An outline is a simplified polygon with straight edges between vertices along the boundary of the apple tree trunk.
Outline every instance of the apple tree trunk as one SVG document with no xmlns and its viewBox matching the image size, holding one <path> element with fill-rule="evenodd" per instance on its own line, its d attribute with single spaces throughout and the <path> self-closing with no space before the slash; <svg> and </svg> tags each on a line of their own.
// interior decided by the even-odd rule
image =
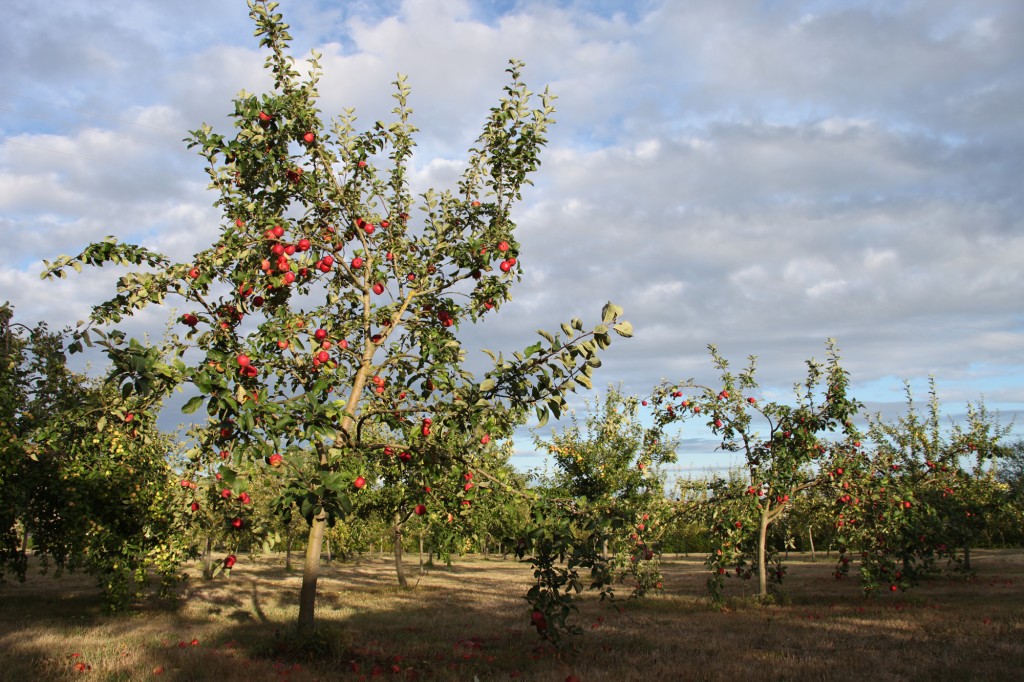
<svg viewBox="0 0 1024 682">
<path fill-rule="evenodd" d="M 300 635 L 311 635 L 315 630 L 315 606 L 321 554 L 326 523 L 326 514 L 322 513 L 315 517 L 310 525 L 308 544 L 306 548 L 299 602 L 298 630 Z"/>
<path fill-rule="evenodd" d="M 403 588 L 408 587 L 408 582 L 405 575 L 403 562 L 402 529 L 402 524 L 400 515 L 396 513 L 394 517 L 393 537 L 394 555 L 396 573 L 399 585 Z"/>
<path fill-rule="evenodd" d="M 759 525 L 758 548 L 757 554 L 759 587 L 759 595 L 763 598 L 767 597 L 767 580 L 766 551 L 767 529 L 768 529 L 770 509 L 770 501 L 765 499 Z"/>
</svg>

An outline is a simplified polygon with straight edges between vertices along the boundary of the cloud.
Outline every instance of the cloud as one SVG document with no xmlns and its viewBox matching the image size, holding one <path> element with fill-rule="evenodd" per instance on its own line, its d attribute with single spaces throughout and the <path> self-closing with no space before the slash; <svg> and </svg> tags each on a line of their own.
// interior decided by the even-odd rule
<svg viewBox="0 0 1024 682">
<path fill-rule="evenodd" d="M 886 2 L 503 2 L 406 0 L 402 2 L 303 3 L 285 7 L 298 55 L 322 51 L 321 105 L 326 117 L 353 105 L 363 126 L 392 115 L 391 80 L 408 73 L 419 136 L 412 175 L 417 188 L 451 186 L 503 85 L 510 56 L 527 61 L 524 77 L 535 92 L 550 83 L 558 108 L 541 169 L 516 211 L 524 280 L 501 315 L 468 334 L 467 345 L 509 350 L 532 343 L 535 331 L 577 316 L 592 320 L 607 299 L 623 305 L 637 335 L 612 345 L 596 383 L 623 381 L 628 392 L 646 391 L 662 377 L 714 379 L 704 346 L 712 342 L 736 362 L 757 354 L 765 390 L 786 393 L 811 356 L 823 357 L 825 338 L 837 337 L 854 382 L 874 401 L 901 404 L 901 376 L 919 380 L 931 373 L 961 402 L 983 393 L 1009 411 L 1021 409 L 1023 368 L 1024 199 L 1019 191 L 1024 145 L 1018 114 L 1024 104 L 1024 6 L 1014 0 Z M 227 3 L 144 4 L 61 1 L 40 5 L 17 0 L 1 32 L 5 52 L 0 69 L 9 96 L 0 106 L 0 228 L 19 253 L 0 265 L 0 282 L 21 316 L 73 321 L 111 290 L 107 274 L 56 286 L 37 282 L 38 263 L 108 234 L 143 240 L 182 259 L 211 240 L 219 224 L 199 158 L 183 148 L 186 131 L 206 121 L 226 131 L 234 94 L 270 86 L 245 12 Z"/>
</svg>

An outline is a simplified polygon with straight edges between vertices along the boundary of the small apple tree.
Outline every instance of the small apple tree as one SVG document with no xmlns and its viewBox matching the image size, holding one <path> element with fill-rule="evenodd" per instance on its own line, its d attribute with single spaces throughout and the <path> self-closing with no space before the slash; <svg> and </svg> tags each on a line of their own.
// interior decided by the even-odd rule
<svg viewBox="0 0 1024 682">
<path fill-rule="evenodd" d="M 205 457 L 231 452 L 220 471 L 228 477 L 242 470 L 240 459 L 253 453 L 284 478 L 283 504 L 297 509 L 310 525 L 297 620 L 300 633 L 311 634 L 324 529 L 346 515 L 369 478 L 370 462 L 385 457 L 385 450 L 409 453 L 410 478 L 457 480 L 481 452 L 480 437 L 505 438 L 534 411 L 541 419 L 561 413 L 567 392 L 586 386 L 612 331 L 627 337 L 632 331 L 613 304 L 604 307 L 601 323 L 588 331 L 578 319 L 562 326 L 564 336 L 541 332 L 542 340 L 511 356 L 492 354 L 493 367 L 479 379 L 466 369 L 460 330 L 501 309 L 523 269 L 511 211 L 539 161 L 553 110 L 551 94 L 541 93 L 539 108 L 520 76 L 522 64 L 512 61 L 505 95 L 490 112 L 456 190 L 411 195 L 408 169 L 414 146 L 408 85 L 400 75 L 396 81 L 394 120 L 358 133 L 351 109 L 327 127 L 317 107 L 318 55 L 311 55 L 305 79 L 288 51 L 290 36 L 274 2 L 249 3 L 275 89 L 260 96 L 242 92 L 235 101 L 233 135 L 220 134 L 207 124 L 192 133 L 189 143 L 202 153 L 224 219 L 216 242 L 181 264 L 144 248 L 107 239 L 48 266 L 43 276 L 63 276 L 67 268 L 115 263 L 139 266 L 120 279 L 116 297 L 93 308 L 90 325 L 78 331 L 83 341 L 97 338 L 116 362 L 112 378 L 129 392 L 183 385 L 196 393 L 184 407 L 189 414 L 204 407 L 211 426 Z M 183 301 L 182 330 L 163 350 L 174 381 L 153 382 L 154 359 L 123 344 L 121 335 L 103 328 L 173 295 Z"/>
<path fill-rule="evenodd" d="M 713 531 L 718 544 L 707 560 L 712 575 L 708 585 L 715 597 L 720 596 L 724 577 L 732 572 L 743 577 L 758 576 L 760 597 L 767 598 L 769 563 L 774 565 L 770 572 L 775 581 L 781 581 L 785 570 L 767 543 L 769 527 L 783 515 L 796 495 L 821 482 L 819 463 L 827 460 L 841 444 L 825 435 L 838 430 L 850 441 L 858 438 L 852 422 L 861 405 L 848 395 L 848 375 L 842 368 L 835 342 L 827 341 L 828 360 L 824 365 L 810 359 L 806 381 L 796 385 L 796 405 L 760 401 L 751 393 L 759 387 L 755 379 L 756 360 L 752 356 L 746 369 L 737 374 L 730 372 L 728 362 L 712 344 L 709 349 L 721 383 L 714 388 L 696 384 L 693 380 L 662 384 L 651 394 L 658 425 L 663 426 L 679 421 L 702 419 L 715 435 L 722 437 L 721 449 L 742 454 L 745 460 L 745 487 L 724 479 L 715 480 L 711 496 Z"/>
<path fill-rule="evenodd" d="M 12 322 L 13 309 L 6 305 L 0 307 L 0 351 L 3 355 L 0 394 L 3 405 L 0 480 L 0 517 L 3 546 L 0 555 L 0 568 L 24 580 L 28 540 L 45 570 L 52 562 L 58 571 L 81 569 L 97 578 L 107 610 L 124 609 L 147 580 L 147 568 L 154 566 L 161 577 L 161 594 L 171 596 L 188 549 L 182 539 L 185 518 L 182 495 L 172 487 L 174 446 L 171 438 L 157 429 L 153 402 L 133 396 L 125 398 L 107 386 L 70 371 L 64 363 L 64 333 L 49 331 L 45 324 L 29 327 Z M 14 532 L 15 524 L 21 525 L 21 538 Z"/>
<path fill-rule="evenodd" d="M 620 388 L 610 385 L 603 400 L 587 401 L 587 417 L 582 426 L 573 413 L 570 425 L 559 431 L 554 431 L 548 439 L 535 438 L 537 446 L 548 452 L 555 468 L 547 483 L 553 495 L 572 499 L 580 517 L 592 516 L 600 522 L 602 556 L 609 559 L 609 542 L 614 542 L 619 555 L 612 562 L 612 571 L 627 572 L 636 580 L 634 594 L 640 596 L 662 582 L 654 550 L 666 518 L 658 519 L 655 509 L 663 510 L 665 480 L 657 466 L 675 461 L 675 443 L 657 430 L 645 427 L 639 420 L 640 400 L 623 394 Z"/>
<path fill-rule="evenodd" d="M 828 472 L 836 507 L 836 526 L 842 551 L 835 576 L 847 575 L 851 564 L 848 551 L 860 553 L 859 572 L 865 593 L 884 588 L 894 592 L 912 587 L 944 557 L 963 570 L 970 570 L 970 548 L 985 529 L 987 520 L 995 515 L 1005 502 L 1004 489 L 996 479 L 992 460 L 1002 452 L 998 442 L 1009 432 L 983 405 L 967 405 L 967 424 L 952 424 L 947 433 L 941 428 L 940 407 L 933 380 L 926 414 L 918 413 L 908 384 L 906 413 L 890 423 L 876 417 L 871 420 L 869 434 L 872 448 L 854 448 Z"/>
</svg>

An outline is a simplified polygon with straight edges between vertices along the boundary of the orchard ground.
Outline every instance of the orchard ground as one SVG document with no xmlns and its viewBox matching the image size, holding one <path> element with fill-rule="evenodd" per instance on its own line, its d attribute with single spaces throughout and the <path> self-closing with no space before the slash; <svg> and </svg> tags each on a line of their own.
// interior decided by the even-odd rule
<svg viewBox="0 0 1024 682">
<path fill-rule="evenodd" d="M 834 580 L 830 558 L 791 554 L 787 581 L 774 606 L 757 606 L 749 600 L 757 583 L 729 580 L 728 609 L 712 608 L 703 587 L 707 574 L 700 557 L 664 558 L 665 591 L 644 599 L 602 603 L 595 597 L 582 599 L 578 622 L 586 631 L 562 654 L 539 642 L 530 625 L 523 594 L 532 577 L 527 567 L 509 559 L 460 558 L 453 566 L 429 569 L 409 591 L 397 588 L 391 558 L 374 555 L 324 567 L 318 618 L 335 643 L 314 660 L 286 659 L 274 653 L 295 621 L 300 574 L 284 571 L 284 557 L 240 558 L 230 579 L 202 580 L 199 565 L 192 565 L 177 609 L 145 602 L 127 616 L 102 616 L 100 595 L 88 576 L 66 575 L 58 580 L 32 570 L 26 583 L 10 582 L 0 588 L 0 680 L 294 680 L 360 679 L 489 680 L 564 680 L 572 673 L 582 680 L 825 680 L 832 679 L 911 680 L 1017 680 L 1024 665 L 1024 554 L 1019 550 L 979 550 L 975 556 L 975 577 L 935 576 L 908 593 L 885 593 L 865 600 L 855 579 Z M 407 570 L 417 576 L 415 554 Z"/>
</svg>

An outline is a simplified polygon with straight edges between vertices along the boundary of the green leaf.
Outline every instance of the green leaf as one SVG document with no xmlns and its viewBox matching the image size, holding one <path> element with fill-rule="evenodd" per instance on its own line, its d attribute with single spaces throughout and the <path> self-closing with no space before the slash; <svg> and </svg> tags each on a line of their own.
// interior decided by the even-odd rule
<svg viewBox="0 0 1024 682">
<path fill-rule="evenodd" d="M 605 304 L 602 310 L 602 321 L 605 323 L 609 323 L 624 312 L 622 308 L 609 302 Z"/>
<path fill-rule="evenodd" d="M 491 391 L 495 388 L 496 382 L 491 378 L 486 378 L 480 385 L 480 392 L 486 392 Z"/>
<path fill-rule="evenodd" d="M 622 322 L 615 324 L 612 329 L 621 337 L 629 338 L 633 336 L 633 326 L 627 321 L 622 321 Z"/>
<path fill-rule="evenodd" d="M 203 403 L 205 399 L 205 396 L 196 396 L 187 401 L 182 408 L 182 413 L 189 414 L 196 412 Z"/>
</svg>

